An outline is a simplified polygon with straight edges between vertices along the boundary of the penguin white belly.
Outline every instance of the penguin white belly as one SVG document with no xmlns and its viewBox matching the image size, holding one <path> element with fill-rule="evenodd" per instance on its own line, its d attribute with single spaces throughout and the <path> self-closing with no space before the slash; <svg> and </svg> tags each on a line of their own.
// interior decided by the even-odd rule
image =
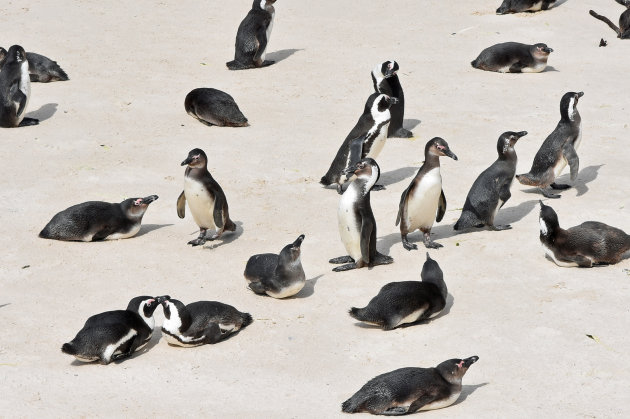
<svg viewBox="0 0 630 419">
<path fill-rule="evenodd" d="M 114 343 L 107 345 L 104 351 L 103 356 L 104 360 L 110 360 L 111 358 L 121 345 L 125 343 L 137 335 L 137 331 L 134 329 L 130 329 L 128 333 L 118 341 Z"/>
<path fill-rule="evenodd" d="M 178 329 L 182 326 L 181 319 L 177 316 L 172 314 L 170 319 L 165 319 L 162 325 L 163 336 L 168 343 L 173 345 L 185 347 L 191 347 L 198 346 L 202 344 L 201 340 L 204 339 L 205 335 L 199 338 L 194 338 L 185 336 L 180 333 Z"/>
<path fill-rule="evenodd" d="M 380 128 L 380 132 L 378 136 L 374 140 L 369 152 L 366 157 L 376 159 L 382 150 L 386 142 L 389 123 L 387 123 Z"/>
<path fill-rule="evenodd" d="M 397 326 L 399 326 L 403 324 L 416 322 L 424 313 L 427 309 L 429 304 L 425 304 L 424 306 L 417 310 L 416 310 L 405 317 L 398 322 Z"/>
<path fill-rule="evenodd" d="M 542 0 L 534 4 L 529 8 L 524 11 L 540 11 L 542 8 Z"/>
<path fill-rule="evenodd" d="M 446 399 L 430 403 L 425 405 L 419 409 L 420 411 L 440 409 L 451 405 L 456 402 L 459 397 L 461 393 L 461 389 L 454 392 Z"/>
<path fill-rule="evenodd" d="M 564 262 L 557 259 L 552 249 L 548 248 L 545 244 L 542 244 L 543 247 L 545 251 L 545 253 L 549 258 L 553 260 L 553 262 L 557 265 L 561 267 L 577 267 L 578 265 L 577 263 L 573 262 Z"/>
<path fill-rule="evenodd" d="M 272 291 L 266 291 L 267 294 L 275 298 L 284 298 L 292 296 L 300 292 L 305 285 L 305 281 L 298 281 L 283 289 L 279 293 L 275 293 Z"/>
<path fill-rule="evenodd" d="M 27 61 L 25 60 L 21 66 L 21 73 L 19 87 L 22 92 L 26 97 L 26 103 L 22 112 L 20 115 L 17 115 L 18 119 L 18 123 L 22 121 L 26 112 L 31 93 L 30 77 L 29 72 L 29 66 Z"/>
<path fill-rule="evenodd" d="M 573 147 L 576 152 L 577 151 L 581 143 L 582 137 L 581 125 L 579 128 L 578 134 L 575 141 L 574 140 Z"/>
<path fill-rule="evenodd" d="M 348 254 L 356 261 L 362 259 L 361 246 L 361 236 L 360 227 L 357 229 L 357 218 L 355 214 L 353 206 L 358 197 L 358 191 L 354 188 L 354 184 L 351 184 L 349 188 L 345 191 L 340 200 L 338 211 L 338 224 L 340 236 Z"/>
<path fill-rule="evenodd" d="M 105 238 L 105 240 L 115 240 L 129 238 L 135 236 L 139 231 L 141 227 L 141 223 L 137 223 L 136 225 L 131 228 L 128 232 L 124 233 L 115 233 L 110 235 Z"/>
<path fill-rule="evenodd" d="M 188 177 L 186 177 L 185 180 L 184 191 L 187 202 L 195 222 L 199 227 L 209 229 L 216 229 L 213 216 L 214 208 L 214 199 L 202 183 Z"/>
<path fill-rule="evenodd" d="M 553 168 L 554 173 L 554 177 L 558 178 L 562 172 L 567 165 L 568 163 L 564 156 L 562 154 L 559 159 L 556 163 Z"/>
<path fill-rule="evenodd" d="M 430 228 L 435 221 L 440 197 L 442 189 L 442 180 L 439 167 L 436 167 L 423 176 L 419 184 L 413 191 L 407 202 L 407 213 L 409 233 L 421 227 Z"/>
<path fill-rule="evenodd" d="M 547 64 L 546 62 L 538 62 L 532 67 L 525 67 L 521 69 L 522 74 L 523 73 L 537 73 L 541 72 L 546 68 Z"/>
<path fill-rule="evenodd" d="M 172 345 L 183 347 L 194 347 L 199 346 L 203 343 L 181 335 L 178 335 L 181 341 L 172 336 L 167 333 L 164 333 L 163 336 L 167 342 Z"/>
<path fill-rule="evenodd" d="M 266 57 L 266 50 L 268 47 L 272 30 L 275 16 L 275 9 L 271 14 L 271 20 L 267 28 L 266 32 L 266 36 L 267 44 L 265 48 L 265 51 L 262 52 L 261 57 L 262 61 L 264 61 Z"/>
<path fill-rule="evenodd" d="M 85 362 L 87 363 L 96 361 L 100 358 L 98 357 L 93 357 L 89 358 L 80 356 L 78 355 L 74 355 L 77 360 L 81 362 Z"/>
</svg>

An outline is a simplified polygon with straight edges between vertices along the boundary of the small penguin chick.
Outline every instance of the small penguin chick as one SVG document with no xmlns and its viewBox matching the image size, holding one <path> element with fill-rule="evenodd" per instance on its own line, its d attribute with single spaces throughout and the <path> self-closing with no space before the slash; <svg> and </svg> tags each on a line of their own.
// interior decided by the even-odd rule
<svg viewBox="0 0 630 419">
<path fill-rule="evenodd" d="M 242 127 L 249 126 L 247 118 L 242 113 L 231 95 L 219 90 L 211 88 L 197 88 L 188 93 L 185 99 L 185 109 L 188 114 L 202 123 L 210 126 L 214 125 L 224 127 Z"/>
</svg>

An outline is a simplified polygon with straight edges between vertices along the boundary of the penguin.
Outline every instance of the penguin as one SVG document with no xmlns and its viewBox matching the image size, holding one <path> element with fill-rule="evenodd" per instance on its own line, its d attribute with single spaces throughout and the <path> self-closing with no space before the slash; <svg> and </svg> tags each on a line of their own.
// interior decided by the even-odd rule
<svg viewBox="0 0 630 419">
<path fill-rule="evenodd" d="M 387 138 L 388 126 L 391 118 L 390 107 L 397 103 L 397 99 L 384 94 L 374 93 L 367 98 L 363 113 L 354 127 L 343 142 L 337 153 L 326 174 L 321 178 L 320 183 L 325 186 L 337 184 L 337 192 L 342 195 L 344 183 L 349 180 L 347 169 L 354 166 L 358 161 L 364 158 L 370 158 L 375 159 L 380 153 L 385 144 Z M 385 189 L 380 185 L 375 185 L 374 190 Z"/>
<path fill-rule="evenodd" d="M 350 316 L 360 321 L 381 326 L 383 330 L 390 330 L 406 324 L 415 324 L 439 314 L 445 308 L 447 295 L 447 288 L 443 278 L 443 273 L 437 262 L 430 258 L 428 251 L 421 275 L 422 281 L 413 281 L 391 282 L 382 287 L 378 294 L 370 300 L 369 304 L 363 308 L 352 307 L 349 312 Z"/>
<path fill-rule="evenodd" d="M 185 216 L 185 205 L 187 200 L 194 220 L 200 228 L 199 238 L 187 242 L 193 246 L 203 245 L 208 240 L 214 240 L 220 237 L 226 231 L 236 231 L 236 226 L 229 216 L 227 199 L 222 189 L 209 172 L 207 168 L 207 156 L 203 150 L 196 148 L 189 152 L 188 156 L 180 165 L 186 165 L 184 188 L 177 201 L 177 214 L 182 220 Z M 214 235 L 207 239 L 206 233 L 208 229 L 215 229 Z"/>
<path fill-rule="evenodd" d="M 273 26 L 275 14 L 275 9 L 273 6 L 276 0 L 254 0 L 252 8 L 240 24 L 237 31 L 234 60 L 226 63 L 229 70 L 238 70 L 268 66 L 275 63 L 270 60 L 265 60 L 268 44 Z"/>
<path fill-rule="evenodd" d="M 380 175 L 380 169 L 376 161 L 371 158 L 366 158 L 361 160 L 351 168 L 347 169 L 345 174 L 353 174 L 357 176 L 348 187 L 341 197 L 338 209 L 338 225 L 341 238 L 349 255 L 331 259 L 328 263 L 337 264 L 345 264 L 332 269 L 336 272 L 344 271 L 369 266 L 369 267 L 393 263 L 393 258 L 379 253 L 376 248 L 377 233 L 376 224 L 370 203 L 370 192 Z"/>
<path fill-rule="evenodd" d="M 471 62 L 472 67 L 482 70 L 504 73 L 535 73 L 542 72 L 546 68 L 549 55 L 554 50 L 543 43 L 539 43 L 531 45 L 515 42 L 506 42 L 491 46 L 483 50 L 476 59 Z"/>
<path fill-rule="evenodd" d="M 25 115 L 31 92 L 29 72 L 29 66 L 25 50 L 20 45 L 12 45 L 6 55 L 3 66 L 0 72 L 0 127 L 10 128 L 37 125 L 40 120 L 25 117 Z"/>
<path fill-rule="evenodd" d="M 424 153 L 425 161 L 408 187 L 401 195 L 398 214 L 395 225 L 400 227 L 402 241 L 404 248 L 408 250 L 417 249 L 417 245 L 409 243 L 407 235 L 419 228 L 424 235 L 424 243 L 426 247 L 436 249 L 444 246 L 433 241 L 430 236 L 431 229 L 434 221 L 441 222 L 446 210 L 446 199 L 443 191 L 439 157 L 446 156 L 458 161 L 457 156 L 452 152 L 444 139 L 436 137 L 427 142 Z"/>
<path fill-rule="evenodd" d="M 53 81 L 65 81 L 69 80 L 68 76 L 60 66 L 54 61 L 42 55 L 28 51 L 26 54 L 29 65 L 29 74 L 31 82 L 38 82 L 47 83 Z M 3 60 L 6 55 L 6 50 L 0 46 L 0 72 L 4 64 Z"/>
<path fill-rule="evenodd" d="M 232 306 L 215 301 L 199 301 L 185 305 L 181 302 L 168 296 L 157 297 L 163 307 L 165 319 L 162 325 L 162 333 L 168 343 L 172 345 L 184 347 L 193 347 L 205 344 L 214 344 L 227 338 L 253 322 L 251 314 L 241 312 Z"/>
<path fill-rule="evenodd" d="M 134 298 L 130 301 L 126 310 L 107 311 L 90 317 L 74 339 L 70 342 L 63 344 L 61 351 L 69 355 L 73 355 L 78 360 L 84 362 L 91 362 L 99 360 L 103 364 L 129 357 L 135 352 L 143 348 L 150 340 L 153 332 L 154 322 L 153 314 L 159 304 L 156 298 L 148 296 L 140 296 Z"/>
<path fill-rule="evenodd" d="M 413 367 L 401 368 L 378 376 L 370 380 L 356 393 L 342 404 L 342 412 L 353 413 L 365 412 L 378 415 L 403 415 L 421 411 L 439 409 L 449 406 L 456 402 L 462 392 L 462 379 L 470 366 L 478 360 L 479 356 L 474 356 L 464 359 L 451 359 L 443 362 L 433 368 L 417 368 Z"/>
<path fill-rule="evenodd" d="M 606 23 L 612 30 L 616 32 L 618 38 L 623 39 L 630 39 L 630 0 L 616 0 L 618 3 L 627 7 L 627 10 L 620 15 L 618 28 L 611 20 L 604 16 L 598 14 L 592 10 L 589 11 L 589 14 L 597 19 L 602 21 Z"/>
<path fill-rule="evenodd" d="M 503 230 L 510 229 L 511 225 L 494 225 L 494 220 L 498 211 L 511 197 L 510 188 L 515 176 L 517 161 L 517 157 L 514 147 L 517 141 L 527 134 L 526 130 L 521 132 L 505 132 L 499 138 L 497 143 L 498 159 L 487 169 L 482 172 L 477 178 L 469 191 L 460 217 L 454 226 L 454 230 L 488 227 L 494 230 Z"/>
<path fill-rule="evenodd" d="M 555 179 L 559 176 L 568 163 L 570 170 L 570 180 L 575 180 L 579 170 L 579 161 L 577 150 L 581 142 L 582 135 L 581 128 L 581 118 L 577 108 L 579 98 L 583 96 L 584 92 L 568 92 L 563 95 L 560 104 L 561 119 L 554 130 L 545 140 L 536 154 L 529 173 L 516 175 L 517 180 L 523 185 L 536 186 L 540 188 L 542 194 L 548 198 L 560 198 L 560 195 L 554 194 L 544 188 L 549 187 L 560 190 L 570 188 L 569 185 L 555 183 Z"/>
<path fill-rule="evenodd" d="M 69 241 L 82 241 L 86 242 L 102 240 L 113 240 L 129 238 L 135 236 L 140 230 L 143 216 L 150 203 L 158 199 L 158 195 L 151 195 L 144 198 L 130 198 L 118 203 L 111 203 L 99 201 L 90 201 L 72 206 L 56 214 L 39 234 L 40 238 Z"/>
<path fill-rule="evenodd" d="M 496 10 L 496 14 L 502 15 L 504 14 L 526 12 L 535 12 L 543 10 L 548 10 L 552 6 L 553 6 L 556 0 L 503 0 L 501 6 Z"/>
<path fill-rule="evenodd" d="M 188 93 L 185 99 L 185 108 L 187 113 L 204 124 L 210 126 L 214 125 L 218 126 L 239 127 L 249 126 L 247 118 L 242 113 L 231 95 L 216 89 L 210 88 L 197 88 Z"/>
<path fill-rule="evenodd" d="M 300 258 L 302 241 L 306 237 L 302 234 L 292 243 L 285 246 L 281 251 L 279 255 L 268 253 L 255 255 L 249 258 L 243 275 L 249 284 L 249 288 L 258 295 L 268 295 L 275 298 L 284 298 L 292 296 L 300 292 L 306 283 L 306 279 Z"/>
<path fill-rule="evenodd" d="M 541 207 L 539 216 L 540 228 L 540 240 L 547 256 L 559 266 L 564 267 L 589 267 L 600 264 L 616 264 L 629 255 L 630 247 L 630 235 L 619 229 L 600 222 L 589 221 L 565 230 L 560 227 L 556 212 L 550 207 L 539 201 Z"/>
<path fill-rule="evenodd" d="M 372 70 L 371 74 L 375 92 L 385 94 L 396 99 L 396 103 L 392 105 L 390 109 L 391 117 L 387 132 L 387 137 L 410 138 L 414 136 L 412 132 L 403 128 L 404 112 L 404 94 L 397 74 L 396 73 L 399 69 L 398 62 L 393 61 L 386 61 L 378 65 Z"/>
</svg>

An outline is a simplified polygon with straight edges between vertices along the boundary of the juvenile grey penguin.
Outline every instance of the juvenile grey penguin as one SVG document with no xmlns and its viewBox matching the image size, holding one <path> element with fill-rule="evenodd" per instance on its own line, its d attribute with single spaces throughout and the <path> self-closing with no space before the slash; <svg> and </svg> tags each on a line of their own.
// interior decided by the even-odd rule
<svg viewBox="0 0 630 419">
<path fill-rule="evenodd" d="M 129 238 L 134 236 L 140 231 L 142 219 L 150 203 L 158 199 L 158 195 L 151 195 L 144 198 L 130 198 L 118 203 L 110 203 L 99 201 L 90 201 L 72 206 L 56 214 L 39 234 L 40 238 L 70 241 L 82 241 L 113 240 Z"/>
<path fill-rule="evenodd" d="M 10 128 L 34 125 L 38 124 L 40 120 L 25 117 L 26 110 L 31 93 L 29 69 L 26 53 L 22 47 L 18 45 L 12 45 L 6 55 L 3 66 L 0 72 L 0 127 Z"/>
<path fill-rule="evenodd" d="M 549 55 L 554 50 L 543 43 L 539 43 L 531 45 L 515 42 L 506 42 L 491 46 L 483 50 L 476 59 L 471 62 L 472 67 L 482 70 L 504 73 L 535 73 L 542 72 L 546 68 Z"/>
<path fill-rule="evenodd" d="M 185 106 L 186 112 L 194 118 L 207 125 L 212 126 L 244 127 L 249 125 L 247 119 L 242 113 L 231 95 L 219 90 L 211 88 L 197 88 L 188 93 L 185 99 Z"/>
<path fill-rule="evenodd" d="M 421 411 L 439 409 L 449 406 L 456 402 L 462 392 L 462 379 L 470 366 L 478 360 L 479 356 L 474 356 L 464 359 L 451 359 L 443 362 L 433 368 L 417 368 L 411 367 L 398 369 L 378 376 L 370 380 L 356 393 L 342 404 L 342 412 L 353 413 L 365 412 L 377 415 L 402 415 Z"/>
<path fill-rule="evenodd" d="M 514 13 L 529 12 L 535 12 L 543 10 L 548 10 L 552 6 L 553 6 L 556 0 L 503 0 L 502 4 L 496 11 L 496 13 L 501 15 L 504 14 Z"/>
<path fill-rule="evenodd" d="M 341 197 L 338 209 L 338 225 L 341 238 L 348 255 L 328 260 L 333 264 L 345 264 L 332 269 L 336 272 L 377 265 L 389 264 L 393 262 L 393 258 L 379 253 L 376 248 L 377 235 L 376 222 L 370 204 L 370 192 L 381 174 L 378 164 L 371 158 L 365 158 L 347 170 L 347 174 L 353 173 L 356 177 L 351 183 Z"/>
<path fill-rule="evenodd" d="M 630 253 L 630 236 L 623 231 L 600 222 L 589 221 L 565 230 L 560 227 L 556 212 L 550 207 L 539 201 L 541 208 L 539 217 L 540 227 L 540 240 L 545 250 L 545 254 L 559 266 L 564 267 L 571 267 L 575 266 L 588 267 L 599 264 L 616 264 Z"/>
<path fill-rule="evenodd" d="M 38 82 L 47 83 L 53 81 L 67 81 L 69 78 L 62 68 L 54 61 L 42 55 L 31 52 L 26 53 L 29 66 L 30 82 Z M 6 50 L 0 46 L 0 72 L 4 64 L 4 58 L 6 55 Z"/>
<path fill-rule="evenodd" d="M 132 299 L 129 303 L 126 310 L 107 311 L 90 317 L 71 342 L 63 344 L 61 349 L 63 353 L 75 356 L 77 360 L 84 362 L 91 362 L 99 360 L 105 365 L 113 361 L 129 357 L 136 351 L 142 349 L 150 340 L 153 332 L 154 322 L 153 314 L 159 303 L 154 297 L 146 296 L 140 296 Z"/>
<path fill-rule="evenodd" d="M 397 73 L 399 66 L 396 61 L 385 61 L 374 68 L 371 74 L 375 92 L 385 94 L 396 99 L 396 103 L 392 105 L 390 109 L 391 117 L 387 133 L 388 137 L 409 138 L 413 136 L 412 132 L 403 128 L 404 114 L 404 94 Z"/>
<path fill-rule="evenodd" d="M 302 234 L 292 243 L 285 246 L 281 251 L 279 255 L 268 253 L 255 255 L 249 258 L 244 273 L 245 278 L 249 284 L 249 288 L 257 294 L 264 295 L 268 295 L 275 298 L 284 298 L 292 296 L 300 292 L 306 283 L 306 279 L 300 258 L 302 241 L 306 237 Z"/>
<path fill-rule="evenodd" d="M 618 38 L 623 39 L 630 39 L 630 0 L 616 0 L 618 3 L 627 7 L 627 10 L 622 13 L 619 18 L 619 26 L 616 26 L 611 20 L 604 16 L 598 14 L 592 10 L 589 11 L 589 14 L 597 19 L 602 21 L 606 23 L 616 33 Z"/>
<path fill-rule="evenodd" d="M 343 142 L 337 153 L 326 174 L 321 178 L 320 183 L 325 186 L 337 183 L 337 193 L 342 194 L 344 183 L 350 179 L 348 169 L 353 166 L 360 160 L 368 157 L 374 159 L 380 154 L 386 142 L 388 129 L 391 117 L 390 108 L 398 100 L 385 94 L 373 93 L 367 99 L 363 113 L 354 127 Z M 385 189 L 379 185 L 375 185 L 374 190 Z"/>
<path fill-rule="evenodd" d="M 571 186 L 564 184 L 556 184 L 555 180 L 566 166 L 568 164 L 570 168 L 570 179 L 575 181 L 579 170 L 579 161 L 577 150 L 581 142 L 582 135 L 581 128 L 581 118 L 577 108 L 579 98 L 583 96 L 584 92 L 568 92 L 563 95 L 560 104 L 561 119 L 554 130 L 545 140 L 535 156 L 530 172 L 515 176 L 521 184 L 539 187 L 543 195 L 548 198 L 560 198 L 560 195 L 554 194 L 545 189 L 549 186 L 553 189 L 567 189 Z"/>
<path fill-rule="evenodd" d="M 203 245 L 208 240 L 214 240 L 218 238 L 226 231 L 236 231 L 236 226 L 229 217 L 228 202 L 222 189 L 209 172 L 207 168 L 207 156 L 203 150 L 197 148 L 190 151 L 187 158 L 180 165 L 186 165 L 184 188 L 177 201 L 177 213 L 180 219 L 185 217 L 185 206 L 187 201 L 194 220 L 200 228 L 199 238 L 187 242 L 193 246 Z M 206 238 L 207 229 L 214 229 L 215 233 L 210 238 Z"/>
<path fill-rule="evenodd" d="M 213 344 L 226 339 L 253 322 L 251 314 L 241 312 L 232 306 L 215 301 L 199 301 L 185 305 L 181 302 L 168 296 L 157 297 L 163 307 L 165 319 L 162 325 L 163 336 L 169 344 L 184 347 L 192 347 L 207 344 Z"/>
<path fill-rule="evenodd" d="M 424 236 L 424 243 L 427 248 L 439 248 L 444 246 L 431 240 L 430 232 L 434 221 L 441 222 L 446 210 L 446 199 L 442 187 L 442 179 L 440 171 L 440 156 L 447 156 L 458 161 L 457 156 L 452 152 L 444 139 L 436 137 L 427 142 L 424 153 L 425 161 L 408 187 L 401 195 L 398 213 L 395 226 L 400 224 L 401 237 L 404 248 L 408 250 L 417 249 L 417 245 L 408 242 L 407 235 L 419 228 Z"/>
<path fill-rule="evenodd" d="M 511 197 L 510 188 L 515 176 L 517 157 L 514 147 L 517 141 L 527 134 L 526 130 L 521 132 L 505 132 L 499 138 L 497 143 L 498 159 L 487 169 L 480 174 L 473 184 L 468 194 L 460 217 L 454 226 L 454 230 L 461 230 L 475 228 L 489 227 L 494 230 L 501 230 L 510 229 L 511 225 L 494 225 L 494 220 L 499 210 Z"/>
<path fill-rule="evenodd" d="M 274 63 L 274 61 L 266 60 L 266 53 L 273 26 L 275 14 L 275 9 L 273 6 L 276 0 L 254 0 L 252 8 L 240 24 L 237 33 L 235 45 L 235 53 L 234 60 L 226 63 L 229 70 L 238 70 L 268 66 Z"/>
<path fill-rule="evenodd" d="M 378 294 L 370 300 L 369 304 L 363 308 L 352 307 L 349 312 L 350 316 L 360 321 L 380 326 L 385 330 L 391 330 L 405 324 L 414 324 L 430 318 L 440 313 L 446 306 L 447 288 L 443 278 L 443 273 L 437 262 L 431 259 L 427 251 L 427 258 L 423 266 L 421 274 L 422 281 L 413 281 L 391 282 L 382 287 Z"/>
</svg>

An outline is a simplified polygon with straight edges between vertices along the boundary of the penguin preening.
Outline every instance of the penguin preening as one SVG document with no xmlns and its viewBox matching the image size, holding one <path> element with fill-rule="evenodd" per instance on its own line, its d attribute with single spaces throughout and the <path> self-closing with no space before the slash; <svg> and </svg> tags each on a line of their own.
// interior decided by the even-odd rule
<svg viewBox="0 0 630 419">
<path fill-rule="evenodd" d="M 531 45 L 515 42 L 506 42 L 491 46 L 483 50 L 476 59 L 471 62 L 472 67 L 482 70 L 504 73 L 536 73 L 541 72 L 546 68 L 549 55 L 554 50 L 543 43 L 539 43 Z"/>
<path fill-rule="evenodd" d="M 29 73 L 29 65 L 25 51 L 20 45 L 14 45 L 9 48 L 3 61 L 3 66 L 0 72 L 0 127 L 9 128 L 37 125 L 39 120 L 32 118 L 25 117 L 26 111 L 31 94 L 30 78 Z"/>
<path fill-rule="evenodd" d="M 46 83 L 54 81 L 66 81 L 70 79 L 62 68 L 54 61 L 42 55 L 28 51 L 26 54 L 29 65 L 29 74 L 31 82 L 37 82 Z M 6 50 L 0 46 L 0 72 L 4 64 L 4 59 L 6 55 Z"/>
<path fill-rule="evenodd" d="M 579 171 L 579 161 L 577 150 L 581 142 L 582 135 L 581 128 L 581 118 L 577 108 L 579 98 L 583 96 L 584 92 L 568 92 L 563 95 L 560 104 L 561 119 L 554 130 L 545 140 L 536 154 L 530 172 L 516 176 L 517 180 L 524 185 L 535 186 L 539 187 L 542 194 L 548 198 L 560 198 L 560 195 L 554 194 L 545 189 L 549 186 L 553 189 L 569 189 L 569 185 L 555 183 L 555 179 L 559 176 L 568 163 L 570 170 L 570 177 L 572 181 L 576 179 Z"/>
<path fill-rule="evenodd" d="M 430 318 L 440 313 L 446 306 L 447 288 L 443 278 L 443 273 L 437 262 L 431 258 L 427 252 L 421 275 L 422 281 L 413 281 L 391 282 L 382 287 L 378 294 L 370 300 L 369 304 L 363 308 L 352 307 L 349 312 L 350 316 L 360 321 L 380 326 L 385 330 L 390 330 L 406 324 L 414 324 Z"/>
<path fill-rule="evenodd" d="M 274 61 L 266 60 L 266 53 L 273 26 L 275 14 L 275 9 L 273 6 L 276 0 L 254 0 L 251 9 L 238 27 L 235 45 L 235 53 L 234 60 L 226 63 L 229 70 L 238 70 L 268 66 L 274 63 Z"/>
<path fill-rule="evenodd" d="M 214 240 L 218 238 L 226 231 L 236 231 L 236 226 L 229 217 L 228 202 L 222 189 L 209 172 L 207 168 L 207 156 L 203 150 L 197 148 L 190 151 L 187 158 L 180 165 L 186 165 L 184 188 L 177 201 L 177 213 L 180 219 L 185 217 L 185 206 L 187 201 L 193 218 L 200 229 L 198 238 L 187 242 L 193 246 L 203 245 L 208 240 Z M 207 229 L 214 229 L 215 233 L 210 238 L 206 238 Z"/>
<path fill-rule="evenodd" d="M 539 216 L 540 228 L 540 240 L 547 256 L 559 266 L 566 267 L 578 266 L 583 267 L 591 267 L 597 264 L 615 264 L 627 257 L 630 250 L 630 236 L 623 231 L 600 222 L 589 221 L 565 230 L 560 227 L 556 212 L 550 207 L 539 201 L 541 207 Z"/>
<path fill-rule="evenodd" d="M 468 194 L 460 217 L 454 226 L 454 230 L 461 230 L 475 228 L 489 227 L 494 230 L 500 230 L 511 229 L 509 225 L 500 226 L 494 225 L 494 220 L 498 212 L 511 196 L 510 188 L 515 176 L 517 161 L 517 157 L 514 147 L 517 141 L 527 134 L 526 130 L 521 132 L 505 132 L 499 138 L 497 143 L 498 159 L 487 169 L 480 174 L 473 184 Z"/>
<path fill-rule="evenodd" d="M 145 346 L 151 338 L 153 332 L 154 322 L 153 314 L 159 303 L 156 298 L 148 296 L 140 296 L 132 299 L 129 303 L 126 310 L 118 310 L 101 313 L 90 317 L 72 341 L 63 345 L 61 349 L 63 353 L 75 356 L 77 360 L 84 362 L 91 362 L 99 360 L 104 364 L 131 356 L 136 351 Z"/>
<path fill-rule="evenodd" d="M 442 179 L 440 171 L 440 156 L 447 156 L 457 161 L 457 156 L 452 152 L 444 139 L 436 137 L 427 142 L 424 153 L 425 161 L 408 187 L 403 192 L 401 196 L 398 213 L 395 226 L 400 224 L 401 237 L 404 248 L 408 250 L 417 249 L 417 245 L 408 242 L 407 235 L 419 228 L 424 236 L 424 243 L 427 248 L 438 248 L 443 246 L 431 240 L 430 233 L 434 221 L 441 222 L 446 210 L 446 199 L 442 187 Z"/>
<path fill-rule="evenodd" d="M 412 132 L 403 128 L 404 114 L 404 93 L 397 74 L 399 67 L 397 61 L 390 60 L 378 65 L 372 70 L 371 74 L 375 92 L 385 94 L 397 100 L 390 108 L 391 118 L 387 132 L 388 137 L 409 138 L 413 136 Z"/>
<path fill-rule="evenodd" d="M 602 21 L 608 25 L 617 35 L 618 38 L 623 39 L 630 39 L 630 0 L 616 0 L 618 3 L 627 7 L 627 10 L 622 13 L 619 18 L 619 26 L 617 27 L 611 20 L 604 16 L 598 14 L 592 10 L 589 11 L 589 14 L 597 19 Z"/>
<path fill-rule="evenodd" d="M 365 412 L 377 415 L 401 415 L 413 413 L 417 411 L 440 409 L 451 405 L 456 402 L 462 392 L 462 379 L 470 366 L 478 360 L 479 356 L 473 356 L 465 359 L 451 359 L 443 362 L 433 368 L 418 368 L 412 367 L 402 368 L 377 376 L 369 381 L 349 399 L 342 403 L 342 412 L 353 413 Z"/>
<path fill-rule="evenodd" d="M 557 0 L 503 0 L 502 4 L 496 11 L 497 14 L 502 14 L 528 12 L 535 12 L 543 10 L 548 10 Z"/>
<path fill-rule="evenodd" d="M 249 126 L 247 118 L 242 113 L 231 95 L 217 89 L 209 88 L 196 88 L 187 94 L 184 105 L 187 113 L 202 123 L 209 126 L 216 125 L 216 126 L 241 127 Z"/>
</svg>

